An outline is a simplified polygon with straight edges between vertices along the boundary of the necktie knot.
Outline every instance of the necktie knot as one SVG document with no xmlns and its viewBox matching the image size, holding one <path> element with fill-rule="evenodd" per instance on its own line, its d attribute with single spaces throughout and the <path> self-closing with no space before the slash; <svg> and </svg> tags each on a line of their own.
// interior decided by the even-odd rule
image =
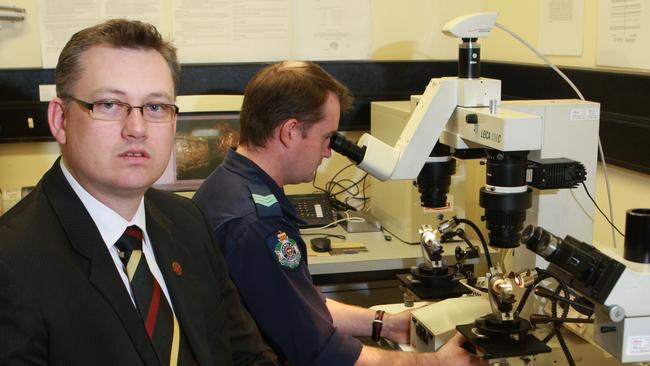
<svg viewBox="0 0 650 366">
<path fill-rule="evenodd" d="M 137 225 L 133 225 L 128 227 L 123 234 L 118 240 L 115 244 L 119 251 L 120 257 L 125 264 L 127 263 L 133 251 L 142 251 L 142 246 L 143 234 L 141 229 Z"/>
</svg>

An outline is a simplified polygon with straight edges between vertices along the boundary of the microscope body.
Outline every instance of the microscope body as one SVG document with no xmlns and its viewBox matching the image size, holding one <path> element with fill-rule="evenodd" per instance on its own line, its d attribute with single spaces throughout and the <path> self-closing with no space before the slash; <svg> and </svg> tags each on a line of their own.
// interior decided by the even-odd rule
<svg viewBox="0 0 650 366">
<path fill-rule="evenodd" d="M 541 100 L 501 101 L 496 110 L 490 111 L 488 97 L 481 102 L 488 106 L 454 108 L 441 129 L 438 141 L 457 150 L 477 148 L 488 149 L 496 154 L 525 151 L 525 159 L 548 159 L 564 157 L 579 161 L 584 165 L 586 173 L 585 185 L 591 192 L 595 192 L 597 138 L 599 121 L 599 107 L 597 103 L 574 100 Z M 513 193 L 530 192 L 530 206 L 526 209 L 522 225 L 530 224 L 547 226 L 558 232 L 565 234 L 573 233 L 582 240 L 590 242 L 592 238 L 592 224 L 593 206 L 584 190 L 555 189 L 545 190 L 530 188 L 525 182 L 511 191 L 507 188 L 495 193 L 507 195 Z M 415 311 L 411 338 L 414 348 L 422 351 L 435 349 L 455 332 L 455 325 L 467 323 L 490 313 L 490 303 L 486 296 L 448 299 Z M 454 195 L 454 213 L 463 212 L 468 219 L 478 222 L 485 212 L 478 207 L 481 188 L 486 189 L 487 173 L 487 168 L 483 173 L 470 174 L 484 179 L 455 181 L 453 176 L 450 194 Z M 394 209 L 404 204 L 402 195 L 376 194 L 386 184 L 386 191 L 393 191 L 397 181 L 392 181 L 396 177 L 388 176 L 391 182 L 373 181 L 373 208 Z M 458 102 L 458 84 L 462 84 L 461 94 L 472 95 L 485 93 L 481 84 L 460 82 L 455 86 L 437 87 L 441 84 L 457 83 L 451 78 L 432 80 L 430 85 L 437 94 L 444 91 L 456 93 L 455 97 L 442 99 Z M 538 266 L 545 266 L 545 262 L 523 247 L 514 248 L 514 255 L 509 257 L 508 270 L 516 271 Z M 401 220 L 398 224 L 417 233 L 420 222 L 402 222 L 407 215 L 392 211 L 391 216 L 381 217 L 382 222 Z M 399 140 L 417 143 L 424 132 L 412 128 L 410 133 L 402 132 Z M 409 104 L 414 112 L 423 102 L 423 97 L 414 96 Z M 474 93 L 465 91 L 467 85 L 479 85 L 481 89 Z M 411 180 L 419 173 L 418 168 L 411 166 L 410 174 Z M 394 112 L 405 109 L 393 108 L 395 101 L 384 105 L 384 110 L 390 107 Z M 431 149 L 436 139 L 427 138 L 429 145 L 420 152 Z M 471 163 L 464 165 L 483 170 L 485 166 Z M 411 190 L 411 182 L 403 182 L 404 189 Z M 476 123 L 467 123 L 475 119 L 469 115 L 476 115 Z M 412 122 L 413 116 L 411 112 L 411 117 L 405 124 Z M 396 146 L 401 144 L 393 137 Z M 420 111 L 420 116 L 426 115 L 425 111 Z M 450 309 L 465 309 L 451 312 Z"/>
<path fill-rule="evenodd" d="M 621 362 L 647 362 L 650 358 L 650 310 L 645 302 L 650 291 L 650 264 L 634 262 L 626 259 L 620 254 L 621 250 L 606 249 L 602 250 L 568 235 L 563 239 L 542 227 L 535 227 L 531 225 L 522 232 L 522 243 L 530 250 L 549 263 L 547 271 L 570 288 L 577 296 L 581 296 L 593 303 L 593 341 Z M 644 247 L 650 247 L 650 243 L 645 243 Z"/>
<path fill-rule="evenodd" d="M 650 265 L 630 262 L 611 252 L 604 251 L 613 258 L 619 258 L 618 260 L 626 266 L 621 276 L 604 303 L 596 306 L 594 329 L 593 337 L 595 342 L 609 353 L 622 362 L 646 362 L 650 360 L 650 309 L 647 302 L 650 291 Z"/>
</svg>

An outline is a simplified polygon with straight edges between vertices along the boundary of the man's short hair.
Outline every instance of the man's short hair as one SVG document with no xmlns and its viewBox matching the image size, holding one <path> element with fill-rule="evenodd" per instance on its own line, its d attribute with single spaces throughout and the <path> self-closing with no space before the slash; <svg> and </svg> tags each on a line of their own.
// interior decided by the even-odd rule
<svg viewBox="0 0 650 366">
<path fill-rule="evenodd" d="M 82 67 L 80 59 L 84 52 L 93 46 L 104 45 L 117 48 L 126 48 L 147 50 L 152 49 L 158 51 L 166 61 L 170 69 L 174 85 L 174 91 L 176 92 L 180 77 L 180 66 L 177 58 L 176 49 L 171 43 L 165 40 L 153 25 L 139 21 L 122 19 L 113 19 L 84 29 L 74 34 L 64 47 L 60 54 L 55 72 L 55 79 L 57 96 L 63 98 L 72 95 L 74 85 L 80 76 Z M 142 64 L 143 68 L 148 66 Z"/>
<path fill-rule="evenodd" d="M 350 109 L 353 99 L 348 89 L 318 65 L 312 62 L 294 61 L 284 61 L 267 66 L 254 75 L 245 89 L 245 95 L 240 115 L 241 136 L 240 143 L 251 146 L 264 147 L 271 137 L 275 129 L 286 120 L 294 118 L 303 124 L 305 131 L 312 125 L 323 118 L 323 108 L 329 93 L 334 93 L 338 98 L 342 111 Z"/>
</svg>

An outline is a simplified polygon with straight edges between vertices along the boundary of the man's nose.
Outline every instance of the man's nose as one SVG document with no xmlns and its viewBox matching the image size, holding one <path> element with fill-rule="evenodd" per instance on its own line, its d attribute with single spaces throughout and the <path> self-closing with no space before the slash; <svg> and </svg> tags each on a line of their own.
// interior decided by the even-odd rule
<svg viewBox="0 0 650 366">
<path fill-rule="evenodd" d="M 141 107 L 132 107 L 124 122 L 123 133 L 125 138 L 140 138 L 146 135 L 146 129 L 147 123 L 144 118 Z"/>
</svg>

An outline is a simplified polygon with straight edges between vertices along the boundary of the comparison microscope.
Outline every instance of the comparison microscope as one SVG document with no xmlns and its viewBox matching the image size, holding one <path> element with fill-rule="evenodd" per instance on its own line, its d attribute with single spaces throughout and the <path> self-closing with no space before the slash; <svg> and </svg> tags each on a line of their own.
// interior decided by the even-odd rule
<svg viewBox="0 0 650 366">
<path fill-rule="evenodd" d="M 559 325 L 566 322 L 569 306 L 591 314 L 574 323 L 596 321 L 592 339 L 618 360 L 624 362 L 650 360 L 650 332 L 643 330 L 648 312 L 641 310 L 642 302 L 627 301 L 629 295 L 648 286 L 645 274 L 648 270 L 616 258 L 615 254 L 595 255 L 600 263 L 619 263 L 599 273 L 600 278 L 610 278 L 609 289 L 596 297 L 580 286 L 575 273 L 557 270 L 548 252 L 553 248 L 567 248 L 569 244 L 592 242 L 594 208 L 586 190 L 595 192 L 598 134 L 600 107 L 598 103 L 573 99 L 501 101 L 501 81 L 480 77 L 480 48 L 477 40 L 488 36 L 496 21 L 496 13 L 480 13 L 457 18 L 445 25 L 443 33 L 460 39 L 458 76 L 431 79 L 422 96 L 413 97 L 410 114 L 397 140 L 391 145 L 367 133 L 355 144 L 336 134 L 331 139 L 332 149 L 346 156 L 381 182 L 389 180 L 415 180 L 423 208 L 446 206 L 451 177 L 456 171 L 456 160 L 480 157 L 485 163 L 485 185 L 479 189 L 478 195 L 490 247 L 498 250 L 502 258 L 496 263 L 490 263 L 487 273 L 463 280 L 476 296 L 465 296 L 438 302 L 413 312 L 412 343 L 417 350 L 436 349 L 457 329 L 469 339 L 477 353 L 494 363 L 529 363 L 537 355 L 549 352 L 548 339 L 535 336 L 535 331 L 540 323 L 552 323 L 551 335 L 562 335 Z M 448 276 L 447 266 L 434 256 L 449 220 L 420 227 L 425 269 Z M 537 304 L 525 306 L 532 292 L 541 300 Z M 544 298 L 552 302 L 552 309 L 545 305 Z M 545 287 L 549 282 L 554 283 L 551 291 Z M 585 299 L 581 308 L 576 298 Z M 548 233 L 539 240 L 539 232 Z"/>
</svg>

